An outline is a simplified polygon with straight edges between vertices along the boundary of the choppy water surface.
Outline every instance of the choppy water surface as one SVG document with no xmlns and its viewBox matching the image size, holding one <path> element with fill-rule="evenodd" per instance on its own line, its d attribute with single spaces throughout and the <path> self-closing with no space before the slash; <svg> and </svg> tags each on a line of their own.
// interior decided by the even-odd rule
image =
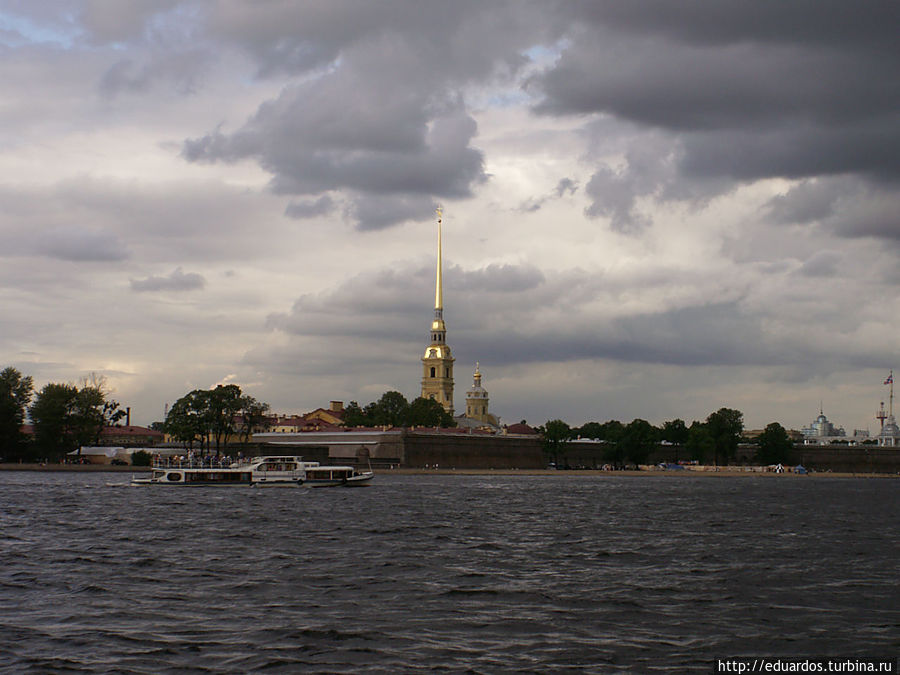
<svg viewBox="0 0 900 675">
<path fill-rule="evenodd" d="M 896 656 L 900 651 L 900 592 L 898 588 L 898 481 L 891 479 L 586 477 L 379 476 L 369 489 L 131 488 L 121 474 L 0 473 L 0 668 L 5 672 L 532 672 L 628 672 L 710 670 L 715 656 Z"/>
</svg>

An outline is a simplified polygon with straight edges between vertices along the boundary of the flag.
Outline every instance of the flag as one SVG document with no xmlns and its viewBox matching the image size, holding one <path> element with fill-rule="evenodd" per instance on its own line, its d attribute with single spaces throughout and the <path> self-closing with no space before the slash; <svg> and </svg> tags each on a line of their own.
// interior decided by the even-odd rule
<svg viewBox="0 0 900 675">
<path fill-rule="evenodd" d="M 892 372 L 886 380 L 885 380 L 883 384 L 887 385 L 888 384 L 892 384 L 893 382 L 893 377 Z"/>
</svg>

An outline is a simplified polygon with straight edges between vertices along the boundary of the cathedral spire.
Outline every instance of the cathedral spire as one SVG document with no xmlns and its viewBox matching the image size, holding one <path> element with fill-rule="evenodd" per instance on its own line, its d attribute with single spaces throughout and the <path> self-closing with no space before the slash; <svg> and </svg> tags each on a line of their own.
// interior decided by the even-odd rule
<svg viewBox="0 0 900 675">
<path fill-rule="evenodd" d="M 436 318 L 443 318 L 437 313 L 442 311 L 442 220 L 442 207 L 436 209 L 438 229 L 437 252 L 436 282 L 435 289 L 435 304 Z"/>
<path fill-rule="evenodd" d="M 436 400 L 452 415 L 454 410 L 453 405 L 453 359 L 450 348 L 446 343 L 446 327 L 443 317 L 442 286 L 442 243 L 441 239 L 442 209 L 437 208 L 438 237 L 434 318 L 431 324 L 431 339 L 423 357 L 422 397 Z"/>
</svg>

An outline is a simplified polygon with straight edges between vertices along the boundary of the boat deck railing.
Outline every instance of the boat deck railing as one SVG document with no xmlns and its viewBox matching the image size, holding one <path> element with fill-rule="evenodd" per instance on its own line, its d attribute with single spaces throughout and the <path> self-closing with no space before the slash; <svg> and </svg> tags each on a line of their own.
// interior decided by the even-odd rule
<svg viewBox="0 0 900 675">
<path fill-rule="evenodd" d="M 170 468 L 215 469 L 222 469 L 231 468 L 236 465 L 237 460 L 227 457 L 190 457 L 175 456 L 171 457 L 155 457 L 152 462 L 152 468 L 157 468 L 161 469 Z"/>
</svg>

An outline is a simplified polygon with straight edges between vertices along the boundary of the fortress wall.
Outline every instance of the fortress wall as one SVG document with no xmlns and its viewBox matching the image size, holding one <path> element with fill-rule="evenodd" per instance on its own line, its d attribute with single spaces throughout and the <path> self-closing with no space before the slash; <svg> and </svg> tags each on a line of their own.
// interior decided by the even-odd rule
<svg viewBox="0 0 900 675">
<path fill-rule="evenodd" d="M 791 453 L 790 464 L 801 464 L 805 467 L 820 471 L 830 470 L 836 472 L 869 473 L 900 473 L 900 448 L 869 446 L 855 446 L 834 445 L 830 446 L 796 446 Z"/>
<path fill-rule="evenodd" d="M 791 452 L 786 465 L 793 466 L 800 464 L 811 470 L 856 473 L 900 473 L 900 447 L 896 448 L 872 446 L 849 446 L 845 445 L 811 446 L 797 445 Z M 564 458 L 571 467 L 598 468 L 605 464 L 604 453 L 609 446 L 602 443 L 585 442 L 570 444 Z M 655 464 L 690 459 L 690 454 L 681 446 L 667 446 L 659 445 L 650 454 L 646 463 Z M 755 465 L 756 445 L 741 444 L 732 463 L 736 465 Z"/>
<path fill-rule="evenodd" d="M 446 434 L 435 434 L 408 432 L 405 437 L 405 467 L 416 468 L 432 467 L 466 469 L 544 469 L 546 465 L 539 438 L 535 436 L 489 436 Z"/>
</svg>

